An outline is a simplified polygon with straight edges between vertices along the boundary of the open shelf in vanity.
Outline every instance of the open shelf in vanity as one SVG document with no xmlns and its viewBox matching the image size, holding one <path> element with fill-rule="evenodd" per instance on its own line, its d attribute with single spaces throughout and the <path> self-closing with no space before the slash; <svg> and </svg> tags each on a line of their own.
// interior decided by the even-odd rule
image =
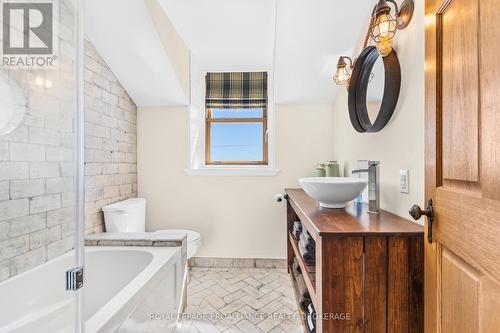
<svg viewBox="0 0 500 333">
<path fill-rule="evenodd" d="M 344 209 L 330 209 L 320 208 L 317 202 L 299 189 L 287 189 L 287 247 L 289 272 L 292 273 L 293 259 L 297 257 L 308 290 L 317 313 L 324 317 L 317 322 L 316 332 L 328 333 L 341 332 L 423 332 L 423 227 L 383 210 L 380 214 L 368 214 L 366 205 L 350 205 Z M 298 242 L 292 235 L 290 231 L 294 221 L 301 221 L 302 225 L 316 242 L 316 261 L 314 265 L 306 263 L 299 253 Z M 292 279 L 298 304 L 300 295 L 293 273 Z"/>
<path fill-rule="evenodd" d="M 292 250 L 294 254 L 292 258 L 296 256 L 306 286 L 311 298 L 312 303 L 316 308 L 317 301 L 315 289 L 316 287 L 316 265 L 311 264 L 307 263 L 300 255 L 298 246 L 298 242 L 293 236 L 291 232 L 288 232 L 288 243 Z M 293 268 L 289 259 L 288 261 L 288 270 L 290 274 L 291 278 L 295 296 L 297 303 L 297 307 L 300 313 L 305 331 L 309 333 L 309 330 L 305 319 L 306 315 L 301 308 L 300 303 L 301 296 L 295 276 L 292 272 Z"/>
</svg>

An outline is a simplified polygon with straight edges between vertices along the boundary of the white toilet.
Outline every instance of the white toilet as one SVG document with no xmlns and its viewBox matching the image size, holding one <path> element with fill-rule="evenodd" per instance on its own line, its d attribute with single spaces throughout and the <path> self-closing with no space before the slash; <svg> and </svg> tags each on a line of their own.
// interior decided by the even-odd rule
<svg viewBox="0 0 500 333">
<path fill-rule="evenodd" d="M 145 214 L 146 200 L 143 198 L 133 198 L 102 207 L 104 213 L 106 232 L 145 232 Z M 156 233 L 175 235 L 181 233 L 187 233 L 187 257 L 188 259 L 194 256 L 201 246 L 201 237 L 200 233 L 191 230 L 177 229 L 167 229 L 156 231 Z"/>
</svg>

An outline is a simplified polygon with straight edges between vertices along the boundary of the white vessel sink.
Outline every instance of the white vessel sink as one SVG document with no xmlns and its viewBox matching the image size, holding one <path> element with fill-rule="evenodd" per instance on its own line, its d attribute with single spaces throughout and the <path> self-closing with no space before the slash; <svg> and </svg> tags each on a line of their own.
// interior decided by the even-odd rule
<svg viewBox="0 0 500 333">
<path fill-rule="evenodd" d="M 308 195 L 319 202 L 321 207 L 330 208 L 344 208 L 346 203 L 352 200 L 363 191 L 366 186 L 368 181 L 366 179 L 345 177 L 307 177 L 299 179 L 299 182 L 301 186 Z"/>
</svg>

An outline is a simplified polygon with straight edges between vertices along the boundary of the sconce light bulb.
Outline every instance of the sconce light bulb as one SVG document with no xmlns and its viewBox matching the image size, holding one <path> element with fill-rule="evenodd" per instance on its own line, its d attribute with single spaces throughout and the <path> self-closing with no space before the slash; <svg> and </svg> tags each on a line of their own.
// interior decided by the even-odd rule
<svg viewBox="0 0 500 333">
<path fill-rule="evenodd" d="M 342 68 L 337 69 L 336 75 L 334 76 L 335 82 L 339 85 L 344 85 L 348 84 L 350 78 L 350 74 L 346 67 Z"/>
<path fill-rule="evenodd" d="M 376 43 L 385 42 L 392 40 L 396 32 L 397 28 L 397 22 L 390 14 L 390 12 L 384 12 L 377 14 L 375 21 L 371 28 L 371 34 L 372 38 Z"/>
<path fill-rule="evenodd" d="M 343 56 L 341 56 L 338 61 L 337 66 L 337 68 L 334 77 L 333 77 L 337 85 L 348 85 L 351 76 L 351 72 L 352 66 L 353 65 L 352 61 L 349 57 Z M 347 64 L 346 60 L 348 60 L 350 65 Z"/>
<path fill-rule="evenodd" d="M 389 55 L 392 51 L 392 40 L 388 40 L 388 41 L 376 43 L 376 47 L 379 53 L 382 57 L 385 57 Z"/>
</svg>

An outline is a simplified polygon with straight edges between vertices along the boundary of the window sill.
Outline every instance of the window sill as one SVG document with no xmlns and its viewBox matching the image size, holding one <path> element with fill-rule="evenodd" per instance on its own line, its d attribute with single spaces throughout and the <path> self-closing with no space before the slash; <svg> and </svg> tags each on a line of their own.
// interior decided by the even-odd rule
<svg viewBox="0 0 500 333">
<path fill-rule="evenodd" d="M 280 169 L 265 167 L 260 168 L 255 166 L 247 167 L 240 166 L 232 167 L 227 167 L 215 166 L 213 167 L 205 167 L 193 169 L 184 169 L 185 173 L 190 176 L 273 176 L 277 175 L 280 171 Z"/>
</svg>

